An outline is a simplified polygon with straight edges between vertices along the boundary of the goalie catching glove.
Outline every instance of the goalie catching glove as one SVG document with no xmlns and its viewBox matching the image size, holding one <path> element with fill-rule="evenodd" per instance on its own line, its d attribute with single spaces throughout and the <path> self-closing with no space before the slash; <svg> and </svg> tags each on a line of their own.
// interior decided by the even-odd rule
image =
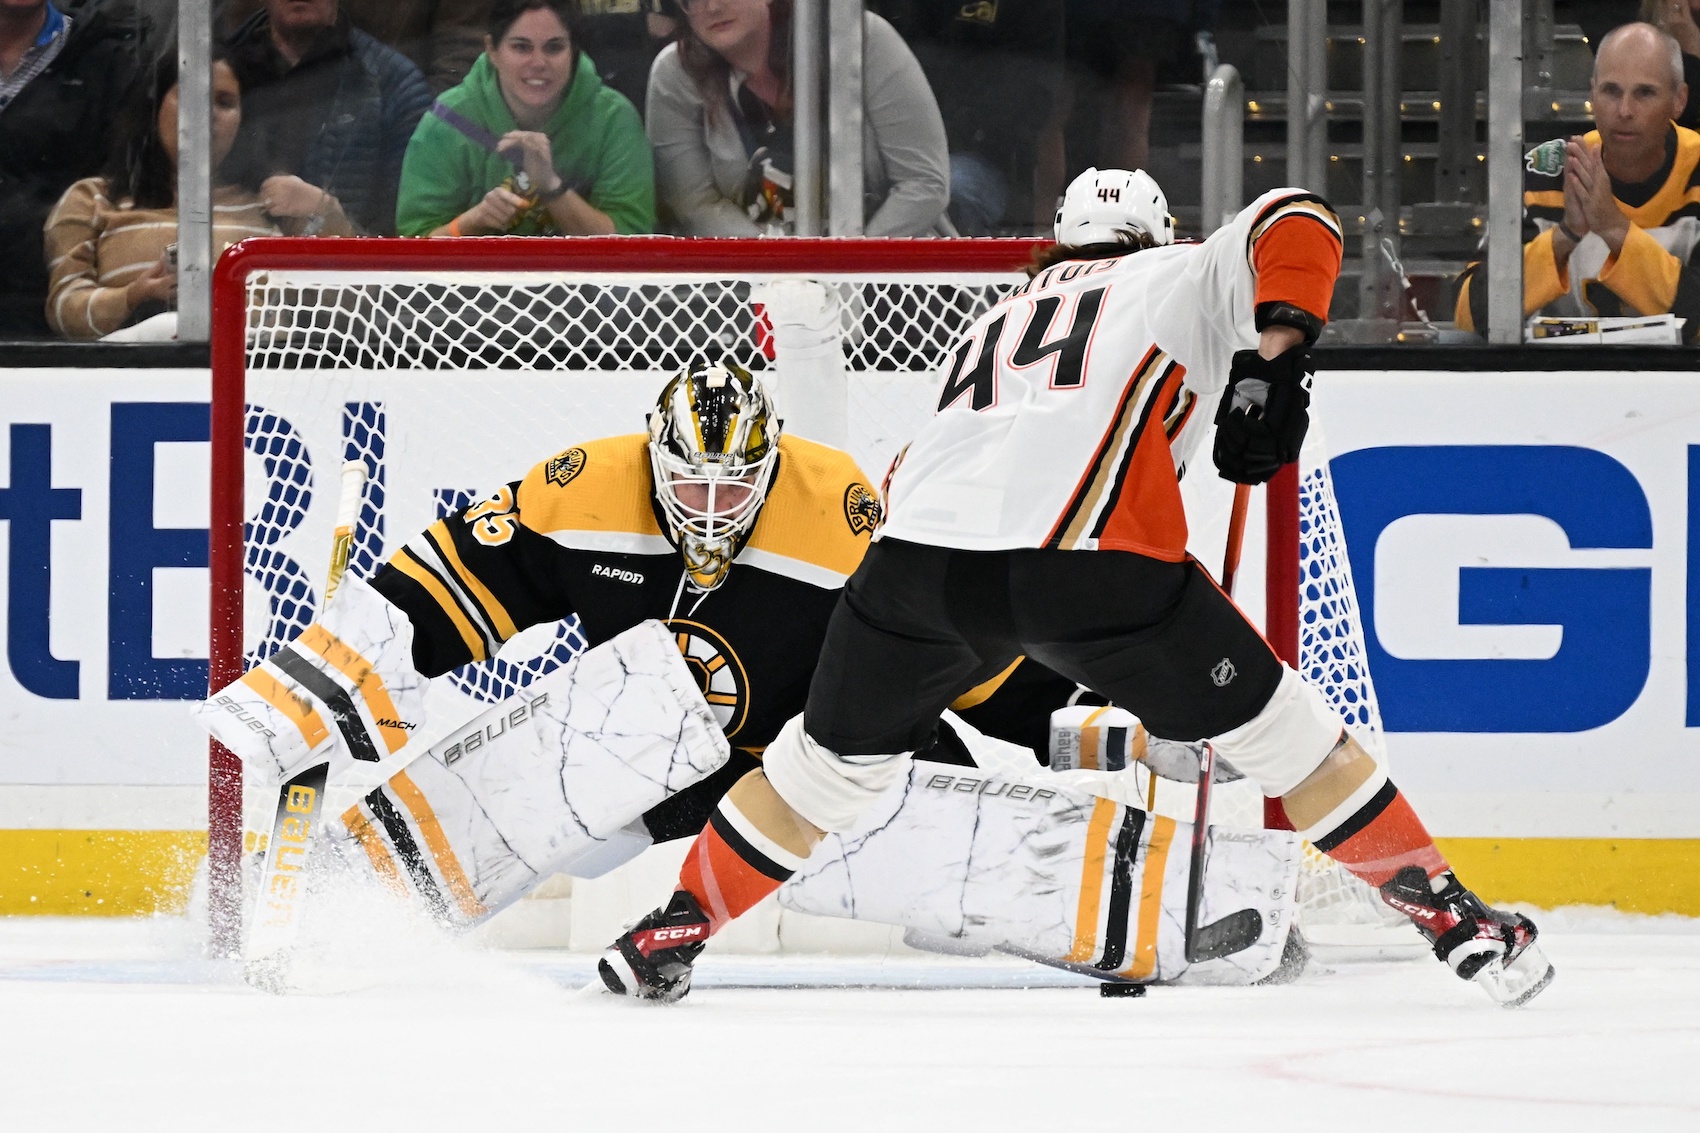
<svg viewBox="0 0 1700 1133">
<path fill-rule="evenodd" d="M 1221 396 L 1215 419 L 1217 431 L 1212 457 L 1222 478 L 1249 486 L 1268 482 L 1282 466 L 1297 460 L 1308 428 L 1309 376 L 1315 371 L 1307 348 L 1301 343 L 1268 360 L 1252 349 L 1234 353 L 1228 385 Z"/>
</svg>

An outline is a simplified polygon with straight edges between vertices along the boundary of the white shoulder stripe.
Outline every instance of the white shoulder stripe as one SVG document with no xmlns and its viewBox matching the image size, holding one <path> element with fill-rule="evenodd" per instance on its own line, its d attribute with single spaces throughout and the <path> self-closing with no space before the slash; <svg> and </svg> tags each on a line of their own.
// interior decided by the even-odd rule
<svg viewBox="0 0 1700 1133">
<path fill-rule="evenodd" d="M 841 589 L 845 584 L 849 576 L 819 565 L 747 546 L 734 561 L 825 589 Z"/>
<path fill-rule="evenodd" d="M 634 554 L 669 554 L 675 552 L 672 545 L 664 536 L 618 531 L 584 530 L 559 530 L 547 533 L 547 537 L 561 546 L 569 549 Z"/>
</svg>

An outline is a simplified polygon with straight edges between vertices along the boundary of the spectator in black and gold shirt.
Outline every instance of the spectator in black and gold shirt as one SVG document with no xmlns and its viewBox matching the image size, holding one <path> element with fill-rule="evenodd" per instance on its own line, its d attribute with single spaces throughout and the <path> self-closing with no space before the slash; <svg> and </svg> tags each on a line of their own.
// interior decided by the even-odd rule
<svg viewBox="0 0 1700 1133">
<path fill-rule="evenodd" d="M 1644 315 L 1673 313 L 1686 319 L 1683 340 L 1694 343 L 1700 322 L 1700 134 L 1675 124 L 1688 99 L 1679 47 L 1669 34 L 1646 23 L 1631 23 L 1612 31 L 1599 46 L 1591 90 L 1596 129 L 1585 136 L 1546 142 L 1529 152 L 1525 173 L 1524 312 L 1560 315 Z M 1455 318 L 1464 330 L 1486 326 L 1485 261 L 1470 265 L 1462 277 Z"/>
</svg>

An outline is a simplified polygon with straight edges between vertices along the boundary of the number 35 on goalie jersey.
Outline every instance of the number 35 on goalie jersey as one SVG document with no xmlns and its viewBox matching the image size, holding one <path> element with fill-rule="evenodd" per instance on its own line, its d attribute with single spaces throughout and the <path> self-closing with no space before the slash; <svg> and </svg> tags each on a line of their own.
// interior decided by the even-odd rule
<svg viewBox="0 0 1700 1133">
<path fill-rule="evenodd" d="M 506 640 L 527 627 L 577 614 L 590 644 L 598 644 L 650 617 L 667 621 L 722 726 L 735 746 L 760 750 L 789 717 L 801 711 L 829 617 L 845 581 L 860 561 L 880 518 L 878 498 L 847 454 L 800 438 L 782 437 L 773 486 L 752 534 L 723 585 L 700 601 L 687 588 L 670 620 L 683 562 L 658 522 L 650 494 L 651 472 L 644 434 L 605 438 L 568 449 L 478 502 L 434 524 L 399 550 L 372 580 L 372 585 L 413 623 L 415 667 L 429 677 L 493 655 Z"/>
<path fill-rule="evenodd" d="M 980 317 L 951 349 L 946 361 L 936 412 L 890 473 L 885 537 L 974 550 L 1038 548 L 1127 550 L 1174 562 L 1185 558 L 1186 528 L 1177 481 L 1226 383 L 1233 353 L 1258 346 L 1259 316 L 1284 307 L 1305 317 L 1312 333 L 1325 321 L 1342 254 L 1339 221 L 1323 200 L 1298 189 L 1269 192 L 1202 243 L 1167 245 L 1109 259 L 1068 261 L 1049 267 Z"/>
</svg>

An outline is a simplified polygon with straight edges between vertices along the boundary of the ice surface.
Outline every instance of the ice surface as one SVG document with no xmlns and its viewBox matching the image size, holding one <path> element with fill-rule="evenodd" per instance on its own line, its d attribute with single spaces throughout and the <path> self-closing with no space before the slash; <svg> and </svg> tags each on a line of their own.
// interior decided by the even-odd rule
<svg viewBox="0 0 1700 1133">
<path fill-rule="evenodd" d="M 1509 1127 L 1548 1130 L 1700 1130 L 1700 921 L 1563 912 L 1542 918 L 1558 982 L 1526 1010 L 1507 1013 L 1427 959 L 1331 965 L 1288 987 L 1153 989 L 1145 999 L 1104 1000 L 1069 976 L 1006 959 L 704 957 L 696 992 L 673 1008 L 580 995 L 592 960 L 570 953 L 485 951 L 389 925 L 315 957 L 302 974 L 310 992 L 277 998 L 244 987 L 233 965 L 201 958 L 201 934 L 190 921 L 0 919 L 0 1129 L 21 1131 L 380 1130 L 899 1130 L 1302 1130 L 1381 1131 Z"/>
</svg>

